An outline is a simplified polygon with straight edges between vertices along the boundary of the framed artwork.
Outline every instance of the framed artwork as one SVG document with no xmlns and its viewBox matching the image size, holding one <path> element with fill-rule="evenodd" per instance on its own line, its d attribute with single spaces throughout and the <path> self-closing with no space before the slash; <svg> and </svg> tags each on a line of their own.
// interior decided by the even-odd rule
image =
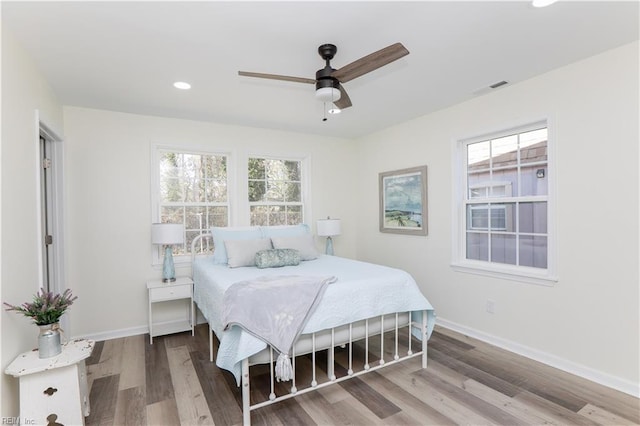
<svg viewBox="0 0 640 426">
<path fill-rule="evenodd" d="M 427 165 L 404 169 L 379 173 L 379 220 L 380 232 L 413 235 L 427 235 Z"/>
</svg>

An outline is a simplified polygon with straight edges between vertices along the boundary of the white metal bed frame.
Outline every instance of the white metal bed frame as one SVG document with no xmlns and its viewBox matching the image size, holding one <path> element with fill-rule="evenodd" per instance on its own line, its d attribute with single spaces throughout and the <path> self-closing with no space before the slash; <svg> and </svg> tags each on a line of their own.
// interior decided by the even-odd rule
<svg viewBox="0 0 640 426">
<path fill-rule="evenodd" d="M 419 324 L 411 319 L 411 312 L 393 313 L 348 324 L 314 333 L 301 335 L 294 345 L 291 359 L 293 367 L 292 385 L 288 394 L 277 396 L 275 392 L 274 355 L 274 348 L 270 345 L 262 351 L 242 361 L 241 378 L 243 425 L 251 425 L 251 411 L 312 391 L 403 361 L 420 356 L 423 370 L 427 367 L 427 311 L 422 311 L 422 320 Z M 270 363 L 270 390 L 269 399 L 252 405 L 250 399 L 250 382 L 249 367 L 252 365 Z M 296 385 L 296 356 L 311 354 L 312 372 L 312 380 L 309 387 L 299 390 Z M 335 374 L 335 347 L 348 345 L 348 366 L 347 375 L 338 378 Z M 365 340 L 364 370 L 353 372 L 353 343 L 363 339 Z M 329 380 L 318 384 L 316 374 L 316 352 L 328 349 L 326 375 Z M 377 365 L 370 365 L 369 360 L 369 340 L 379 335 L 380 356 Z M 384 343 L 385 333 L 394 333 L 394 344 L 393 360 L 384 361 Z M 405 327 L 409 328 L 406 334 L 408 351 L 405 356 L 399 353 L 399 330 Z M 194 239 L 191 245 L 191 253 L 192 266 L 195 259 L 195 245 L 204 238 L 212 238 L 211 234 L 202 234 Z M 420 350 L 414 351 L 412 347 L 413 329 L 418 330 L 421 338 Z M 213 362 L 213 329 L 209 324 L 209 341 L 210 361 Z"/>
</svg>

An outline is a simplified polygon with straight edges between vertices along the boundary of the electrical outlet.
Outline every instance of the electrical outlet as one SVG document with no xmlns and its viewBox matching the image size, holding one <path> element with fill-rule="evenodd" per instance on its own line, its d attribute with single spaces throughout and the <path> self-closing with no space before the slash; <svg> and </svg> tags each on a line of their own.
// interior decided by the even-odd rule
<svg viewBox="0 0 640 426">
<path fill-rule="evenodd" d="M 490 299 L 488 299 L 486 303 L 486 312 L 492 314 L 496 313 L 495 312 L 495 301 Z"/>
</svg>

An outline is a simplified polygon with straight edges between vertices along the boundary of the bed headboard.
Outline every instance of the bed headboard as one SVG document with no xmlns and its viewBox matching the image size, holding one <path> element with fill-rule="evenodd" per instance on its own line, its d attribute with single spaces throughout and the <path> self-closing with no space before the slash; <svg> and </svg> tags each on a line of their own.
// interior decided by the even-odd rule
<svg viewBox="0 0 640 426">
<path fill-rule="evenodd" d="M 199 244 L 204 244 L 213 246 L 213 235 L 210 233 L 199 234 L 192 242 L 191 245 L 191 264 L 193 265 L 196 255 L 196 246 Z"/>
</svg>

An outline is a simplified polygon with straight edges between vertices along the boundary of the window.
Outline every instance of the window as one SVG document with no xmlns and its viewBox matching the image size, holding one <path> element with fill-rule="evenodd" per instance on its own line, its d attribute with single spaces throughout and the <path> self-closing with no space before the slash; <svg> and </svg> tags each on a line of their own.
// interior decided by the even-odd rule
<svg viewBox="0 0 640 426">
<path fill-rule="evenodd" d="M 248 160 L 248 196 L 250 215 L 250 225 L 268 226 L 279 225 L 294 225 L 303 223 L 303 213 L 304 209 L 303 196 L 302 172 L 303 162 L 299 160 L 292 160 L 251 157 Z"/>
<path fill-rule="evenodd" d="M 200 234 L 210 232 L 210 227 L 292 225 L 304 223 L 304 218 L 310 216 L 306 199 L 308 192 L 308 155 L 292 158 L 269 157 L 265 155 L 248 155 L 241 152 L 222 153 L 203 150 L 154 145 L 152 152 L 152 222 L 181 223 L 185 228 L 185 244 L 181 247 L 174 247 L 174 255 L 176 263 L 189 261 L 191 242 Z M 162 264 L 163 254 L 159 247 L 153 246 L 152 264 Z M 213 247 L 205 241 L 197 247 L 197 252 L 212 253 Z"/>
<path fill-rule="evenodd" d="M 508 274 L 533 279 L 553 280 L 553 259 L 550 254 L 553 241 L 550 224 L 548 130 L 546 121 L 489 137 L 477 138 L 458 142 L 457 175 L 459 200 L 456 215 L 459 219 L 453 265 L 467 271 L 474 270 L 492 275 Z"/>
<path fill-rule="evenodd" d="M 490 205 L 487 204 L 483 205 L 474 205 L 469 208 L 469 216 L 467 219 L 470 229 L 475 230 L 483 230 L 488 231 L 489 229 L 496 230 L 507 230 L 507 217 L 506 206 L 502 205 Z M 489 226 L 489 218 L 491 218 L 491 226 Z"/>
<path fill-rule="evenodd" d="M 227 226 L 229 222 L 229 207 L 227 175 L 227 156 L 207 153 L 189 152 L 172 149 L 158 148 L 155 153 L 156 157 L 154 164 L 157 200 L 157 216 L 154 220 L 164 223 L 180 223 L 184 225 L 185 231 L 185 245 L 173 248 L 176 256 L 189 254 L 192 240 L 198 235 L 207 232 L 211 226 Z M 201 247 L 201 251 L 209 251 L 211 247 Z M 162 259 L 158 251 L 156 260 Z"/>
</svg>

